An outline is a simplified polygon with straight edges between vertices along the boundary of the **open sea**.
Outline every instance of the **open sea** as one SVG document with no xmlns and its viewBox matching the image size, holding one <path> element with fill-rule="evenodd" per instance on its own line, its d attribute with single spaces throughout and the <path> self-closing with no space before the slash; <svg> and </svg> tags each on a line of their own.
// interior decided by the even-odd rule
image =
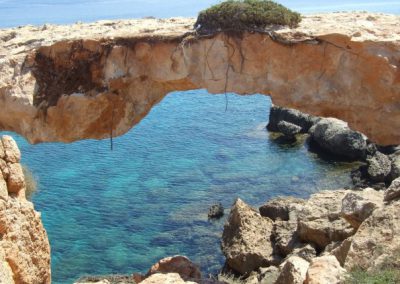
<svg viewBox="0 0 400 284">
<path fill-rule="evenodd" d="M 207 210 L 212 203 L 221 202 L 229 213 L 230 206 L 237 197 L 254 206 L 260 205 L 270 198 L 281 195 L 304 197 L 323 189 L 333 189 L 350 185 L 349 171 L 356 165 L 322 158 L 307 150 L 305 136 L 293 145 L 283 145 L 274 140 L 274 136 L 265 130 L 271 103 L 269 97 L 260 95 L 244 96 L 228 94 L 229 106 L 225 113 L 225 95 L 210 95 L 204 90 L 171 93 L 138 125 L 125 135 L 114 139 L 114 151 L 110 151 L 109 140 L 86 140 L 70 144 L 54 143 L 30 145 L 20 136 L 13 134 L 23 153 L 22 162 L 30 168 L 38 180 L 38 191 L 33 197 L 35 208 L 42 213 L 43 222 L 49 236 L 52 252 L 52 277 L 55 284 L 71 283 L 82 275 L 98 274 L 145 272 L 155 262 L 163 257 L 178 254 L 186 255 L 201 266 L 204 274 L 217 272 L 224 260 L 219 247 L 224 219 L 212 222 L 207 220 Z M 88 22 L 101 19 L 186 16 L 196 16 L 197 12 L 219 1 L 179 0 L 164 1 L 114 0 L 0 0 L 0 28 L 29 24 Z M 304 13 L 327 11 L 360 10 L 400 13 L 400 1 L 297 1 L 280 1 L 289 7 Z"/>
</svg>

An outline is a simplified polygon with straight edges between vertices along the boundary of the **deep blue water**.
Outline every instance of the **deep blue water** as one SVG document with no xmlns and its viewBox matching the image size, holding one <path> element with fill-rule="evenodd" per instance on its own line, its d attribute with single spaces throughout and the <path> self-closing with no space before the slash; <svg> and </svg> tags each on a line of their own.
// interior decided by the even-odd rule
<svg viewBox="0 0 400 284">
<path fill-rule="evenodd" d="M 279 145 L 265 130 L 270 104 L 269 98 L 261 95 L 242 97 L 229 94 L 229 109 L 226 113 L 224 95 L 211 95 L 202 90 L 169 94 L 142 122 L 127 134 L 114 140 L 114 151 L 110 151 L 109 141 L 86 140 L 70 144 L 48 143 L 32 146 L 15 134 L 23 154 L 23 161 L 39 179 L 39 189 L 33 200 L 37 210 L 41 212 L 51 242 L 53 283 L 70 283 L 81 275 L 94 274 L 145 272 L 154 262 L 163 257 L 176 254 L 185 254 L 200 265 L 205 273 L 215 273 L 224 261 L 218 246 L 224 220 L 209 222 L 206 215 L 210 204 L 221 201 L 227 209 L 238 196 L 256 207 L 277 194 L 304 197 L 317 190 L 338 188 L 349 184 L 350 164 L 322 160 L 307 150 L 303 140 L 293 147 Z M 169 1 L 88 0 L 84 1 L 66 0 L 28 0 L 20 1 L 0 0 L 0 27 L 28 24 L 67 23 L 111 18 L 193 16 L 200 10 L 218 1 L 179 0 Z M 297 1 L 281 1 L 290 7 L 303 12 L 342 10 L 367 10 L 400 13 L 400 1 L 323 1 Z"/>
</svg>

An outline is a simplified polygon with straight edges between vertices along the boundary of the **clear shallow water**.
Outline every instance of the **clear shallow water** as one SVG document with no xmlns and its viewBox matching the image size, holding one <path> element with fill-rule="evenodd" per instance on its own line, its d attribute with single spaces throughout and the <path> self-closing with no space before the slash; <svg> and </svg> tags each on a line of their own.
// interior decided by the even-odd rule
<svg viewBox="0 0 400 284">
<path fill-rule="evenodd" d="M 39 191 L 34 197 L 35 208 L 42 212 L 43 222 L 48 232 L 52 249 L 53 283 L 70 283 L 82 274 L 95 274 L 145 272 L 156 260 L 169 255 L 184 254 L 200 264 L 205 273 L 214 273 L 221 267 L 223 259 L 218 246 L 224 220 L 213 222 L 207 221 L 207 210 L 212 203 L 221 202 L 227 209 L 238 196 L 256 207 L 276 195 L 290 195 L 304 197 L 321 189 L 332 189 L 348 185 L 350 164 L 324 161 L 306 150 L 303 141 L 292 147 L 284 146 L 275 142 L 265 130 L 270 104 L 269 98 L 261 95 L 242 97 L 229 94 L 229 107 L 225 114 L 225 99 L 223 95 L 211 95 L 202 90 L 169 94 L 139 125 L 122 137 L 116 138 L 112 153 L 108 140 L 99 141 L 89 140 L 71 144 L 49 143 L 31 146 L 22 138 L 16 137 L 23 153 L 23 162 L 30 167 L 39 179 Z"/>
</svg>

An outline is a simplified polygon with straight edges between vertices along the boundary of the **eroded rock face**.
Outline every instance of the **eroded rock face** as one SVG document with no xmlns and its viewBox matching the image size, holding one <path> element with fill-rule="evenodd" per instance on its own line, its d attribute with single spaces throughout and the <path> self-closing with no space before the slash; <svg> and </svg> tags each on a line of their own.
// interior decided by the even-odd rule
<svg viewBox="0 0 400 284">
<path fill-rule="evenodd" d="M 146 278 L 147 278 L 154 274 L 159 273 L 177 273 L 184 280 L 193 279 L 197 279 L 197 280 L 201 279 L 201 273 L 199 267 L 190 261 L 187 257 L 183 256 L 172 256 L 174 257 L 169 257 L 162 259 L 152 266 L 146 274 Z"/>
<path fill-rule="evenodd" d="M 386 201 L 390 201 L 398 199 L 400 199 L 400 178 L 396 178 L 398 179 L 395 179 L 384 193 L 384 200 Z"/>
<path fill-rule="evenodd" d="M 0 234 L 1 238 L 0 243 L 0 279 L 8 284 L 17 283 L 51 283 L 50 262 L 50 248 L 46 232 L 43 227 L 39 213 L 34 210 L 33 204 L 25 199 L 25 180 L 19 163 L 21 155 L 15 142 L 10 136 L 3 136 L 0 143 L 5 151 L 5 155 L 1 155 L 0 159 L 7 167 L 7 173 L 5 174 L 5 167 L 1 168 L 3 175 L 0 175 Z"/>
<path fill-rule="evenodd" d="M 284 262 L 281 266 L 282 266 L 280 274 L 275 284 L 303 284 L 304 280 L 305 280 L 307 271 L 309 266 L 309 262 L 308 262 L 302 258 L 296 256 L 292 256 Z"/>
<path fill-rule="evenodd" d="M 339 284 L 344 282 L 345 276 L 346 271 L 340 265 L 337 259 L 333 256 L 321 256 L 323 257 L 314 258 L 311 263 L 308 269 L 306 277 L 305 284 Z"/>
<path fill-rule="evenodd" d="M 238 199 L 233 206 L 224 229 L 222 237 L 222 250 L 226 258 L 227 263 L 229 267 L 242 274 L 246 274 L 263 266 L 269 266 L 274 262 L 273 249 L 270 239 L 273 227 L 273 223 L 270 219 L 262 217 L 258 212 L 243 202 L 242 200 Z"/>
<path fill-rule="evenodd" d="M 209 37 L 198 38 L 192 34 L 183 36 L 188 32 L 192 32 L 193 19 L 118 21 L 114 22 L 65 26 L 48 26 L 46 30 L 29 27 L 19 29 L 1 30 L 0 53 L 0 129 L 17 131 L 33 143 L 48 141 L 59 141 L 68 142 L 89 138 L 100 139 L 124 134 L 141 120 L 169 92 L 204 88 L 213 93 L 233 92 L 244 95 L 258 93 L 271 95 L 274 104 L 298 109 L 307 113 L 327 117 L 336 117 L 348 122 L 351 128 L 358 130 L 379 144 L 400 144 L 400 133 L 392 129 L 400 129 L 400 113 L 398 105 L 400 96 L 398 18 L 390 15 L 375 15 L 380 25 L 370 26 L 365 30 L 366 13 L 353 14 L 337 13 L 318 17 L 306 16 L 297 30 L 283 29 L 271 34 L 251 33 L 236 34 L 218 33 Z M 153 28 L 151 32 L 144 32 L 149 25 Z"/>
</svg>

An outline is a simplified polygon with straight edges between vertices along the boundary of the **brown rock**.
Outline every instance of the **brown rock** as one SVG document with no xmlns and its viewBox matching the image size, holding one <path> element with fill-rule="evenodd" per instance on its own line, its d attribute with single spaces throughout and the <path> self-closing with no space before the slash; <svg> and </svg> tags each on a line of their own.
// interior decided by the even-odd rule
<svg viewBox="0 0 400 284">
<path fill-rule="evenodd" d="M 0 199 L 7 200 L 8 196 L 8 193 L 7 184 L 2 175 L 0 175 Z"/>
<path fill-rule="evenodd" d="M 5 135 L 4 134 L 1 139 L 5 155 L 5 161 L 9 163 L 19 163 L 21 158 L 21 154 L 19 149 L 15 141 L 11 136 Z"/>
<path fill-rule="evenodd" d="M 5 154 L 2 142 L 0 140 L 0 159 L 4 159 L 5 158 Z"/>
<path fill-rule="evenodd" d="M 343 283 L 344 278 L 346 270 L 341 267 L 337 259 L 333 256 L 321 256 L 323 257 L 314 258 L 311 263 L 308 269 L 305 284 L 338 284 Z"/>
<path fill-rule="evenodd" d="M 359 267 L 365 270 L 377 267 L 384 262 L 394 253 L 400 251 L 400 201 L 395 201 L 388 205 L 377 209 L 372 214 L 372 215 L 363 222 L 352 239 L 351 245 L 345 261 L 345 267 L 348 271 L 355 267 Z"/>
<path fill-rule="evenodd" d="M 355 229 L 351 227 L 349 223 L 340 216 L 343 197 L 349 192 L 345 190 L 336 190 L 334 191 L 323 191 L 312 195 L 308 201 L 304 205 L 302 209 L 299 213 L 298 230 L 299 236 L 302 241 L 315 244 L 319 249 L 323 250 L 329 243 L 336 241 L 342 241 L 355 233 Z"/>
<path fill-rule="evenodd" d="M 388 202 L 389 201 L 395 200 L 400 198 L 400 178 L 396 178 L 398 179 L 393 180 L 390 186 L 385 190 L 384 195 L 384 200 Z"/>
<path fill-rule="evenodd" d="M 309 262 L 308 262 L 302 258 L 296 256 L 292 256 L 284 262 L 281 266 L 281 271 L 279 276 L 275 284 L 303 284 L 304 280 L 305 280 L 307 271 L 309 266 Z"/>
<path fill-rule="evenodd" d="M 8 191 L 10 193 L 17 194 L 22 190 L 24 190 L 26 185 L 25 183 L 25 179 L 21 165 L 18 163 L 13 164 L 9 163 L 8 166 L 9 172 L 9 176 L 7 181 Z"/>
<path fill-rule="evenodd" d="M 246 274 L 263 266 L 268 266 L 274 262 L 273 251 L 272 245 L 270 239 L 273 227 L 273 222 L 268 218 L 264 218 L 255 210 L 246 204 L 242 200 L 237 199 L 232 208 L 229 216 L 224 228 L 222 238 L 222 250 L 226 258 L 227 263 L 229 267 L 242 274 Z"/>
<path fill-rule="evenodd" d="M 197 284 L 196 282 L 186 281 L 182 279 L 178 273 L 168 273 L 166 274 L 156 273 L 147 278 L 143 281 L 140 283 L 145 284 L 193 284 Z"/>
<path fill-rule="evenodd" d="M 278 253 L 284 257 L 291 253 L 295 247 L 300 243 L 297 232 L 297 222 L 285 221 L 275 221 L 272 234 L 272 241 Z"/>
<path fill-rule="evenodd" d="M 302 199 L 295 198 L 291 197 L 278 197 L 269 201 L 265 204 L 260 207 L 259 209 L 261 216 L 271 218 L 269 219 L 275 220 L 274 221 L 279 219 L 280 220 L 288 221 L 289 219 L 289 215 L 291 207 L 295 204 L 303 204 L 305 201 Z"/>
<path fill-rule="evenodd" d="M 6 162 L 4 161 L 6 160 L 0 159 L 0 172 L 1 172 L 4 179 L 7 180 L 9 175 L 9 170 Z"/>
<path fill-rule="evenodd" d="M 158 273 L 175 273 L 179 274 L 181 278 L 185 280 L 194 279 L 201 279 L 201 273 L 199 267 L 191 262 L 187 257 L 183 256 L 174 256 L 172 257 L 167 257 L 159 261 L 150 268 L 146 275 L 146 278 L 153 274 Z"/>
<path fill-rule="evenodd" d="M 363 221 L 369 217 L 376 208 L 383 206 L 383 193 L 375 190 L 371 188 L 367 188 L 361 192 L 350 192 L 343 197 L 342 204 L 341 215 L 356 229 L 360 226 Z"/>
<path fill-rule="evenodd" d="M 335 242 L 330 244 L 326 247 L 324 252 L 323 255 L 332 255 L 336 257 L 342 267 L 344 265 L 351 243 L 351 237 L 341 242 Z"/>
<path fill-rule="evenodd" d="M 292 251 L 291 255 L 297 256 L 300 257 L 309 262 L 315 257 L 317 253 L 315 249 L 312 245 L 308 244 L 300 244 L 302 245 L 297 245 L 295 249 Z"/>
</svg>

